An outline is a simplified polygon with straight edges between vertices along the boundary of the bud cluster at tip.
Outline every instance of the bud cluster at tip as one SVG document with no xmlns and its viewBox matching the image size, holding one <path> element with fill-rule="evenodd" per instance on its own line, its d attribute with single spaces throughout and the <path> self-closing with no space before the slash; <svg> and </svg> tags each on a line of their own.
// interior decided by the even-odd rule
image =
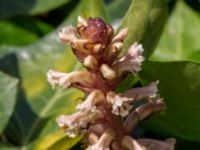
<svg viewBox="0 0 200 150">
<path fill-rule="evenodd" d="M 144 119 L 153 113 L 158 112 L 165 109 L 165 104 L 161 98 L 157 94 L 158 90 L 157 87 L 158 81 L 151 83 L 145 87 L 140 87 L 131 89 L 122 93 L 117 93 L 115 90 L 121 81 L 130 73 L 134 75 L 141 70 L 141 65 L 145 58 L 142 56 L 143 50 L 142 44 L 135 43 L 129 48 L 125 54 L 120 55 L 120 52 L 123 46 L 123 42 L 129 29 L 122 29 L 119 33 L 114 36 L 114 31 L 111 25 L 107 24 L 100 18 L 90 18 L 86 19 L 79 16 L 77 27 L 68 26 L 59 31 L 58 35 L 61 42 L 71 46 L 73 52 L 86 69 L 83 71 L 75 71 L 68 73 L 63 73 L 53 70 L 49 70 L 47 74 L 48 81 L 53 87 L 57 86 L 61 86 L 65 88 L 75 87 L 86 93 L 86 97 L 85 100 L 76 106 L 77 112 L 71 115 L 62 115 L 56 119 L 58 124 L 66 133 L 70 137 L 76 137 L 79 133 L 83 133 L 86 136 L 84 141 L 88 144 L 87 150 L 168 150 L 173 150 L 174 144 L 175 143 L 173 139 L 166 141 L 159 141 L 147 139 L 142 139 L 136 140 L 129 135 L 138 122 Z M 147 99 L 147 102 L 135 107 L 134 102 Z"/>
</svg>

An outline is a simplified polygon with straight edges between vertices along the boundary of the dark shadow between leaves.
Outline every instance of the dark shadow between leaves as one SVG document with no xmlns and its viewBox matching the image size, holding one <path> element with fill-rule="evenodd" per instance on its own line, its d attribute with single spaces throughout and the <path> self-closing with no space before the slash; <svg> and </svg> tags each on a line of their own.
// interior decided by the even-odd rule
<svg viewBox="0 0 200 150">
<path fill-rule="evenodd" d="M 36 4 L 36 0 L 1 0 L 0 3 L 0 18 L 6 18 L 16 15 L 14 16 L 20 15 L 24 15 L 28 14 L 28 13 L 31 9 Z"/>
<path fill-rule="evenodd" d="M 19 146 L 24 145 L 28 145 L 28 143 L 34 140 L 39 134 L 47 122 L 49 118 L 42 118 L 33 112 L 27 101 L 25 93 L 20 83 L 18 87 L 18 90 L 16 104 L 13 113 L 5 130 L 4 129 L 4 133 L 7 139 L 15 145 Z M 18 62 L 17 57 L 15 53 L 11 53 L 0 60 L 0 70 L 1 70 L 6 73 L 17 78 L 21 81 L 20 72 L 19 73 Z M 35 126 L 34 128 L 32 127 Z"/>
<path fill-rule="evenodd" d="M 199 150 L 200 148 L 200 142 L 187 141 L 187 140 L 176 139 L 176 141 L 175 150 Z M 152 132 L 148 130 L 146 130 L 144 128 L 143 128 L 139 129 L 140 130 L 142 129 L 144 132 L 144 129 L 145 131 L 142 136 L 142 137 L 161 140 L 166 140 L 164 139 L 169 138 L 171 137 L 162 136 L 153 132 Z"/>
</svg>

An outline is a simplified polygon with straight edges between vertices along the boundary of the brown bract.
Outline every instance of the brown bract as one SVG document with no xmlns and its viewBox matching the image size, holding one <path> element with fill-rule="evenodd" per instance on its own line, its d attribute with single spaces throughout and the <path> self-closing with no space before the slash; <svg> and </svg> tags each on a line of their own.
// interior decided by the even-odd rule
<svg viewBox="0 0 200 150">
<path fill-rule="evenodd" d="M 113 34 L 113 30 L 111 26 L 106 24 L 101 18 L 88 18 L 87 21 L 87 26 L 83 25 L 77 28 L 78 32 L 82 38 L 87 39 L 91 42 L 106 45 L 111 41 Z"/>
</svg>

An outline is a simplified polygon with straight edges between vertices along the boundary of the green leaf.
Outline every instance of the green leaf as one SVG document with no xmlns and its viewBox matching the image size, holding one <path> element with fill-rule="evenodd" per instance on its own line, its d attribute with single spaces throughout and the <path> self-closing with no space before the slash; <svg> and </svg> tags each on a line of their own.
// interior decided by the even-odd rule
<svg viewBox="0 0 200 150">
<path fill-rule="evenodd" d="M 0 149 L 3 150 L 19 150 L 11 145 L 9 145 L 6 143 L 0 143 Z"/>
<path fill-rule="evenodd" d="M 0 30 L 0 35 L 1 33 L 0 40 L 0 44 L 4 44 L 19 45 L 17 44 L 21 45 L 30 43 L 36 40 L 37 40 L 37 35 L 34 33 L 33 33 L 15 25 L 8 21 L 0 21 L 0 28 L 4 30 Z"/>
<path fill-rule="evenodd" d="M 155 52 L 152 56 L 151 59 L 155 60 L 164 61 L 174 61 L 185 60 L 189 60 L 197 62 L 200 62 L 200 44 L 199 40 L 200 30 L 200 18 L 198 14 L 196 13 L 188 6 L 182 1 L 178 1 L 175 9 L 170 18 L 163 35 L 157 48 Z"/>
<path fill-rule="evenodd" d="M 143 70 L 140 74 L 144 82 L 149 81 L 154 81 L 159 80 L 159 93 L 166 103 L 167 107 L 166 111 L 162 113 L 153 116 L 143 123 L 149 128 L 149 129 L 153 131 L 167 136 L 179 138 L 196 141 L 200 141 L 200 129 L 199 131 L 200 121 L 199 117 L 200 115 L 200 100 L 199 102 L 200 94 L 199 90 L 200 88 L 200 65 L 192 62 L 184 61 L 186 62 L 146 62 L 143 66 Z"/>
<path fill-rule="evenodd" d="M 85 17 L 101 17 L 106 21 L 108 22 L 109 21 L 109 17 L 105 9 L 104 3 L 103 0 L 94 0 L 96 1 L 88 0 L 82 0 L 83 8 L 79 14 L 80 14 Z"/>
<path fill-rule="evenodd" d="M 36 149 L 38 145 L 44 145 L 50 149 L 51 145 L 56 147 L 55 144 L 63 141 L 63 135 L 57 136 L 50 136 L 54 133 L 58 132 L 58 127 L 54 119 L 60 114 L 68 114 L 75 111 L 75 105 L 79 102 L 75 100 L 83 95 L 75 89 L 64 89 L 60 88 L 53 90 L 46 80 L 46 74 L 49 68 L 65 72 L 69 72 L 73 70 L 77 70 L 80 66 L 80 65 L 73 55 L 69 47 L 64 47 L 57 39 L 57 33 L 55 32 L 48 35 L 41 40 L 26 47 L 1 47 L 0 51 L 2 50 L 0 61 L 0 68 L 4 71 L 20 79 L 20 88 L 18 93 L 18 97 L 15 110 L 15 116 L 13 116 L 5 132 L 7 137 L 19 145 L 19 149 Z M 67 20 L 68 24 L 73 23 L 77 20 L 77 16 L 83 11 L 89 16 L 102 16 L 105 14 L 104 9 L 103 2 L 100 0 L 94 2 L 93 0 L 82 0 L 80 3 Z M 51 140 L 50 146 L 44 144 Z"/>
<path fill-rule="evenodd" d="M 125 51 L 135 42 L 137 42 L 142 43 L 145 50 L 145 56 L 147 57 L 152 53 L 154 49 L 157 44 L 162 32 L 165 23 L 167 18 L 167 10 L 166 1 L 164 0 L 132 0 L 132 3 L 124 19 L 123 20 L 121 25 L 119 29 L 126 28 L 128 27 L 129 31 L 128 30 L 128 35 L 126 39 L 124 44 L 123 51 Z"/>
<path fill-rule="evenodd" d="M 17 90 L 18 80 L 15 78 L 9 76 L 1 72 L 0 73 L 0 89 L 1 93 L 0 98 L 0 116 L 1 120 L 0 127 L 0 134 L 1 134 L 3 130 L 6 126 L 11 116 L 15 105 L 17 94 Z"/>
<path fill-rule="evenodd" d="M 122 19 L 123 17 L 130 5 L 132 0 L 119 0 L 111 2 L 108 6 L 107 4 L 107 8 L 106 8 L 109 13 L 111 17 L 111 20 L 114 21 L 119 20 L 117 19 Z"/>
<path fill-rule="evenodd" d="M 0 21 L 0 28 L 4 30 L 0 30 L 0 44 L 17 45 L 21 45 L 30 44 L 30 43 L 35 41 L 39 38 L 52 30 L 53 28 L 52 26 L 40 21 L 35 19 L 27 18 L 20 19 L 18 18 L 19 19 L 5 20 Z"/>
<path fill-rule="evenodd" d="M 16 1 L 10 0 L 1 0 L 0 3 L 0 18 L 6 18 L 18 15 L 23 15 L 28 14 L 35 15 L 47 12 L 65 4 L 70 1 L 68 0 L 32 0 L 14 0 Z"/>
<path fill-rule="evenodd" d="M 155 52 L 150 58 L 156 62 L 145 62 L 143 69 L 139 76 L 143 79 L 143 82 L 156 80 L 160 80 L 159 87 L 159 92 L 164 99 L 167 105 L 167 110 L 159 115 L 156 115 L 148 120 L 143 122 L 146 127 L 153 131 L 167 136 L 196 141 L 200 141 L 199 130 L 200 122 L 199 118 L 200 112 L 200 103 L 199 99 L 200 95 L 199 91 L 200 85 L 200 80 L 199 76 L 200 72 L 200 64 L 194 62 L 200 62 L 199 52 L 200 46 L 198 39 L 200 31 L 200 19 L 198 15 L 182 1 L 178 1 L 175 10 L 173 11 L 160 42 Z"/>
<path fill-rule="evenodd" d="M 35 150 L 44 150 L 42 149 L 49 150 L 64 150 L 72 148 L 77 142 L 79 142 L 82 137 L 80 136 L 79 136 L 74 139 L 67 137 L 65 133 L 62 131 L 55 131 L 57 132 L 48 135 L 44 137 L 39 141 L 35 147 Z"/>
</svg>

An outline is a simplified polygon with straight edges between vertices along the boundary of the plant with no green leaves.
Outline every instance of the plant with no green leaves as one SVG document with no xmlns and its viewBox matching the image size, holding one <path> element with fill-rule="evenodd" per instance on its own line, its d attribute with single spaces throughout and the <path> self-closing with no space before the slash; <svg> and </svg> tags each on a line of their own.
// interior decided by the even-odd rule
<svg viewBox="0 0 200 150">
<path fill-rule="evenodd" d="M 69 44 L 72 48 L 73 52 L 86 69 L 83 71 L 76 71 L 68 73 L 62 73 L 50 69 L 47 75 L 49 83 L 53 86 L 62 86 L 66 88 L 72 87 L 77 88 L 84 92 L 87 96 L 83 102 L 77 105 L 77 113 L 70 115 L 61 115 L 56 120 L 58 124 L 66 133 L 70 137 L 75 137 L 80 133 L 84 134 L 84 141 L 88 146 L 86 150 L 174 150 L 175 139 L 168 139 L 164 141 L 159 141 L 151 139 L 134 139 L 130 134 L 138 122 L 144 119 L 153 113 L 161 111 L 165 108 L 165 104 L 162 98 L 159 97 L 157 87 L 158 81 L 153 82 L 145 87 L 139 87 L 131 89 L 122 93 L 117 93 L 116 89 L 120 82 L 130 73 L 134 75 L 141 70 L 141 66 L 144 59 L 142 55 L 143 51 L 143 48 L 141 44 L 135 43 L 129 48 L 125 54 L 120 55 L 120 51 L 123 45 L 123 42 L 128 32 L 128 29 L 124 29 L 114 36 L 114 32 L 111 25 L 107 24 L 100 18 L 86 18 L 78 17 L 78 24 L 76 28 L 72 26 L 66 27 L 59 32 L 59 38 L 63 44 Z M 134 103 L 144 99 L 147 101 L 136 107 Z"/>
</svg>

